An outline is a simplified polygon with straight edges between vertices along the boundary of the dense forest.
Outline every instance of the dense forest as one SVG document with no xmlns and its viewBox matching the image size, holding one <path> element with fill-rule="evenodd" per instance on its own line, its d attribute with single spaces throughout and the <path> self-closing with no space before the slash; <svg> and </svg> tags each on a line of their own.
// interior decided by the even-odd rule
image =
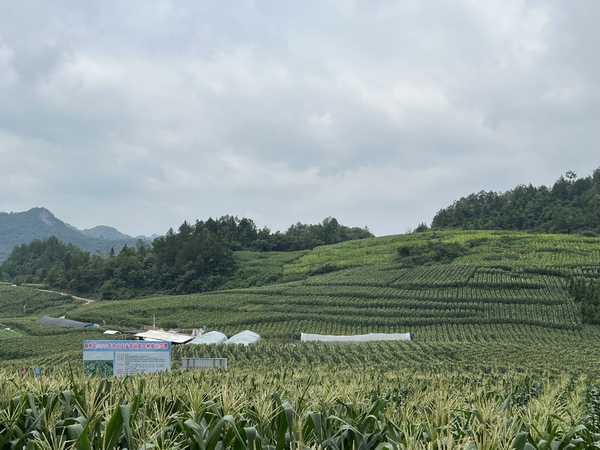
<svg viewBox="0 0 600 450">
<path fill-rule="evenodd" d="M 194 225 L 184 222 L 175 233 L 171 228 L 164 236 L 157 237 L 150 245 L 140 239 L 135 247 L 125 245 L 118 253 L 112 250 L 107 258 L 81 250 L 71 244 L 63 244 L 56 236 L 15 247 L 8 258 L 0 267 L 0 275 L 3 280 L 19 283 L 40 283 L 50 287 L 64 289 L 82 295 L 96 296 L 103 299 L 129 298 L 158 293 L 183 294 L 215 290 L 235 276 L 238 269 L 232 252 L 239 250 L 272 251 L 308 250 L 317 246 L 374 236 L 365 228 L 352 228 L 339 224 L 335 218 L 326 218 L 321 224 L 309 225 L 298 223 L 289 227 L 285 232 L 272 233 L 268 228 L 258 229 L 251 219 L 224 216 L 216 220 L 198 221 Z"/>
<path fill-rule="evenodd" d="M 600 169 L 596 169 L 591 177 L 581 178 L 571 171 L 560 177 L 551 188 L 544 186 L 538 187 L 521 185 L 503 193 L 481 191 L 460 199 L 447 208 L 440 210 L 433 219 L 431 228 L 450 228 L 492 230 L 516 230 L 546 233 L 575 233 L 590 236 L 600 235 Z"/>
</svg>

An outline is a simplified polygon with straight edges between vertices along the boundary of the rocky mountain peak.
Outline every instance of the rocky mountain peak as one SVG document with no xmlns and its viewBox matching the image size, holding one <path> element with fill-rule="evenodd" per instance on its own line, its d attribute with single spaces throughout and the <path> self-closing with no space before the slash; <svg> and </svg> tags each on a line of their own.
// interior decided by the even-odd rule
<svg viewBox="0 0 600 450">
<path fill-rule="evenodd" d="M 34 208 L 35 211 L 40 220 L 44 223 L 49 226 L 56 224 L 58 220 L 50 211 L 45 208 L 41 207 L 43 208 Z"/>
</svg>

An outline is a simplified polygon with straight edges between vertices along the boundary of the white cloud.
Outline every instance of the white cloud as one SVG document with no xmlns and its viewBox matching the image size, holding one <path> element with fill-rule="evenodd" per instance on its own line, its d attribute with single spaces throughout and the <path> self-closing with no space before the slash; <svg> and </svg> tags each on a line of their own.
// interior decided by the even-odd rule
<svg viewBox="0 0 600 450">
<path fill-rule="evenodd" d="M 65 0 L 49 3 L 29 0 L 0 3 L 0 156 L 14 168 L 0 180 L 5 199 L 0 210 L 22 210 L 45 205 L 59 217 L 82 228 L 106 223 L 131 234 L 163 232 L 183 222 L 226 214 L 248 215 L 275 230 L 293 223 L 319 221 L 331 214 L 347 225 L 368 226 L 379 235 L 402 232 L 432 218 L 436 211 L 460 197 L 481 190 L 507 190 L 519 183 L 551 183 L 569 168 L 583 176 L 599 166 L 600 66 L 597 58 L 600 36 L 595 18 L 600 9 L 592 0 L 576 3 L 519 0 L 479 2 L 318 1 L 286 5 L 275 2 L 107 1 L 95 4 Z"/>
</svg>

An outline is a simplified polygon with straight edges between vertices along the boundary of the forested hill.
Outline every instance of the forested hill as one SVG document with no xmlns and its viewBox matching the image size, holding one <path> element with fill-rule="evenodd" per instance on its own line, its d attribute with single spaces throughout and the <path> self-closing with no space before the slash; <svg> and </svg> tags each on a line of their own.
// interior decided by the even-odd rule
<svg viewBox="0 0 600 450">
<path fill-rule="evenodd" d="M 193 224 L 183 223 L 177 231 L 169 230 L 165 235 L 155 238 L 151 243 L 138 240 L 135 244 L 110 251 L 107 258 L 83 250 L 72 244 L 66 244 L 54 236 L 14 247 L 8 258 L 0 266 L 0 280 L 16 283 L 38 283 L 54 288 L 66 289 L 81 295 L 96 296 L 105 299 L 126 298 L 157 293 L 182 294 L 211 291 L 236 278 L 243 278 L 244 274 L 240 274 L 233 252 L 242 250 L 287 252 L 312 249 L 317 246 L 373 237 L 367 229 L 348 227 L 340 224 L 335 218 L 329 217 L 319 224 L 309 225 L 298 223 L 289 227 L 285 233 L 278 232 L 272 233 L 268 228 L 258 229 L 251 219 L 224 216 L 218 219 L 210 219 Z M 254 279 L 253 284 L 267 282 L 262 279 Z"/>
<path fill-rule="evenodd" d="M 513 189 L 503 193 L 481 191 L 460 199 L 447 208 L 440 210 L 433 219 L 432 228 L 450 228 L 492 230 L 518 230 L 548 233 L 574 233 L 592 236 L 600 235 L 600 169 L 596 169 L 590 177 L 578 178 L 574 172 L 570 171 L 556 181 L 552 187 L 541 186 L 539 187 L 519 185 Z"/>
<path fill-rule="evenodd" d="M 119 232 L 113 228 L 107 227 L 98 227 L 88 230 L 81 231 L 72 226 L 65 223 L 54 216 L 50 211 L 45 208 L 37 207 L 24 212 L 10 213 L 0 212 L 0 262 L 6 260 L 15 246 L 23 244 L 28 244 L 34 240 L 42 240 L 54 236 L 62 242 L 72 244 L 82 250 L 93 253 L 97 251 L 107 256 L 111 248 L 120 249 L 125 245 L 135 246 L 137 239 Z"/>
</svg>

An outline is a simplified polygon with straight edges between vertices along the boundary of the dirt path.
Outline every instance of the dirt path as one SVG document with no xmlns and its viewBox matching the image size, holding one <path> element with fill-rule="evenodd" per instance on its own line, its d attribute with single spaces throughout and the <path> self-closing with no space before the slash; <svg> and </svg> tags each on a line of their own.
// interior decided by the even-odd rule
<svg viewBox="0 0 600 450">
<path fill-rule="evenodd" d="M 94 299 L 84 298 L 68 294 L 66 294 L 62 292 L 43 289 L 38 289 L 41 291 L 50 292 L 63 295 L 68 296 L 74 299 L 74 300 L 82 305 L 85 305 L 97 301 Z"/>
<path fill-rule="evenodd" d="M 85 298 L 74 296 L 72 295 L 71 297 L 75 300 L 79 302 L 81 302 L 82 305 L 85 305 L 97 301 L 94 299 Z"/>
</svg>

